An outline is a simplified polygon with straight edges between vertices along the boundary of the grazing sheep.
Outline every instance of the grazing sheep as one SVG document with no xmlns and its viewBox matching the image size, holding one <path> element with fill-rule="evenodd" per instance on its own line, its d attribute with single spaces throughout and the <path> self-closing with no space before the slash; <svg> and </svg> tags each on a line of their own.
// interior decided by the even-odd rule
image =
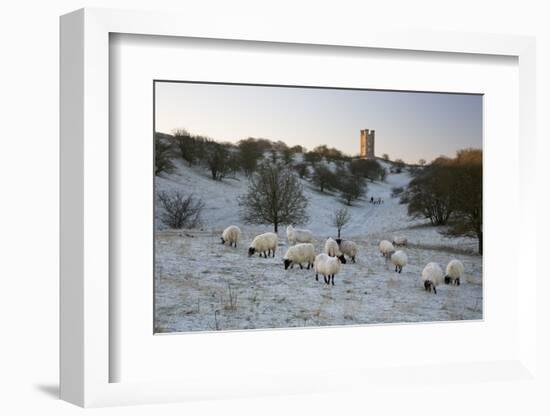
<svg viewBox="0 0 550 416">
<path fill-rule="evenodd" d="M 443 272 L 440 266 L 437 263 L 431 262 L 427 264 L 422 272 L 422 280 L 424 283 L 424 287 L 426 291 L 433 291 L 434 294 L 437 294 L 436 287 L 442 283 L 443 283 Z"/>
<path fill-rule="evenodd" d="M 446 274 L 444 278 L 444 284 L 451 284 L 460 285 L 460 279 L 464 274 L 464 266 L 462 262 L 453 258 L 448 264 L 446 268 Z"/>
<path fill-rule="evenodd" d="M 287 237 L 289 244 L 293 245 L 297 243 L 311 243 L 314 241 L 312 232 L 310 230 L 302 229 L 296 229 L 291 225 L 289 225 L 286 230 L 287 234 Z"/>
<path fill-rule="evenodd" d="M 337 243 L 342 254 L 349 256 L 353 264 L 354 262 L 355 264 L 355 258 L 357 254 L 358 250 L 357 246 L 353 241 L 347 240 L 343 240 L 339 238 L 335 240 Z"/>
<path fill-rule="evenodd" d="M 403 236 L 395 236 L 393 239 L 392 244 L 397 247 L 400 246 L 407 246 L 408 242 L 408 241 L 407 237 Z"/>
<path fill-rule="evenodd" d="M 392 263 L 395 267 L 395 271 L 399 273 L 401 273 L 404 266 L 407 264 L 408 260 L 407 254 L 403 251 L 402 250 L 398 250 L 398 251 L 391 253 L 390 253 L 389 257 Z"/>
<path fill-rule="evenodd" d="M 345 265 L 346 261 L 344 257 L 332 257 L 324 253 L 322 253 L 317 255 L 315 259 L 314 263 L 315 277 L 318 282 L 318 275 L 321 274 L 324 276 L 324 282 L 329 285 L 332 280 L 332 285 L 334 285 L 334 277 L 340 270 L 341 263 Z"/>
<path fill-rule="evenodd" d="M 302 263 L 307 263 L 307 269 L 309 270 L 311 266 L 313 266 L 315 258 L 314 248 L 313 244 L 307 243 L 302 243 L 289 247 L 283 259 L 284 261 L 285 271 L 288 267 L 293 268 L 294 264 L 298 264 L 300 267 L 300 269 L 303 269 Z"/>
<path fill-rule="evenodd" d="M 387 240 L 382 240 L 379 244 L 379 250 L 383 257 L 387 257 L 388 255 L 388 253 L 395 251 L 393 244 Z"/>
<path fill-rule="evenodd" d="M 237 243 L 239 240 L 241 235 L 241 231 L 239 227 L 234 225 L 231 225 L 224 230 L 222 234 L 221 241 L 222 245 L 229 241 L 230 246 L 232 246 L 237 247 Z"/>
<path fill-rule="evenodd" d="M 248 250 L 248 255 L 251 256 L 258 252 L 261 258 L 263 252 L 264 257 L 266 258 L 272 253 L 273 257 L 275 257 L 275 253 L 278 243 L 278 239 L 277 234 L 270 232 L 256 236 L 252 241 Z"/>
<path fill-rule="evenodd" d="M 331 257 L 338 257 L 343 264 L 345 264 L 346 263 L 345 258 L 340 249 L 337 242 L 333 239 L 332 238 L 328 238 L 325 243 L 325 247 L 324 248 L 325 254 L 326 254 Z"/>
</svg>

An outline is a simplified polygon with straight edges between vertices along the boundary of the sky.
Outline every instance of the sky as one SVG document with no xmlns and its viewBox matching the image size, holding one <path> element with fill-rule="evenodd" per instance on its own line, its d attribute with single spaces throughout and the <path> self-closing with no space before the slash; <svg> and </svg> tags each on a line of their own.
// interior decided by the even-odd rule
<svg viewBox="0 0 550 416">
<path fill-rule="evenodd" d="M 415 163 L 422 158 L 428 162 L 441 155 L 454 156 L 457 150 L 470 147 L 482 148 L 482 95 L 386 91 L 258 86 L 164 82 L 155 82 L 155 131 L 169 133 L 176 129 L 183 128 L 193 134 L 207 136 L 217 141 L 234 143 L 250 137 L 280 140 L 290 146 L 301 145 L 310 150 L 321 144 L 336 148 L 350 155 L 359 154 L 360 129 L 375 129 L 375 153 L 379 158 L 386 152 L 392 160 L 400 158 L 409 163 Z"/>
</svg>

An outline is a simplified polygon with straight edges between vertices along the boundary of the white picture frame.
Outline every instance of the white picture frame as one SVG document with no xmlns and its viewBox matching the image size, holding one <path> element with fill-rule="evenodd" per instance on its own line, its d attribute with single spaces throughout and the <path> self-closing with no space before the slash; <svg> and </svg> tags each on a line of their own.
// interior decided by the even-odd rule
<svg viewBox="0 0 550 416">
<path fill-rule="evenodd" d="M 517 58 L 519 71 L 519 129 L 518 140 L 519 186 L 517 190 L 520 216 L 518 229 L 517 268 L 508 272 L 515 275 L 522 269 L 522 284 L 517 291 L 517 348 L 505 359 L 467 363 L 442 362 L 435 368 L 418 362 L 416 381 L 431 380 L 440 369 L 446 377 L 475 382 L 485 379 L 523 380 L 536 375 L 536 268 L 527 242 L 535 240 L 536 219 L 533 215 L 534 191 L 530 178 L 535 170 L 535 43 L 533 38 L 501 35 L 450 33 L 405 33 L 362 30 L 333 34 L 324 27 L 305 31 L 295 28 L 280 29 L 276 24 L 252 28 L 243 33 L 237 31 L 231 22 L 210 27 L 191 21 L 181 24 L 182 18 L 175 14 L 94 9 L 83 9 L 61 17 L 61 251 L 60 360 L 61 398 L 84 407 L 191 400 L 199 398 L 238 397 L 271 394 L 311 392 L 320 387 L 319 373 L 283 373 L 253 380 L 234 380 L 234 374 L 220 374 L 216 380 L 193 377 L 176 381 L 110 382 L 110 365 L 119 358 L 110 349 L 110 285 L 109 276 L 113 263 L 109 253 L 110 201 L 109 113 L 109 37 L 112 33 L 270 42 L 341 47 L 374 48 L 460 54 L 504 55 Z M 387 383 L 392 377 L 407 377 L 396 369 L 369 369 L 368 375 L 356 369 L 334 368 L 329 375 L 338 380 L 335 389 L 344 389 L 353 383 L 364 386 Z M 477 370 L 484 371 L 484 377 L 475 377 Z"/>
</svg>

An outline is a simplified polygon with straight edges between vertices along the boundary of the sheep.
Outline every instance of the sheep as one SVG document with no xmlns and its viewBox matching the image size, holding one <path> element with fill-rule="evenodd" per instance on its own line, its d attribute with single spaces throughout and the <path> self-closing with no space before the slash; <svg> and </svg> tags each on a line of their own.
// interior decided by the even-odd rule
<svg viewBox="0 0 550 416">
<path fill-rule="evenodd" d="M 382 240 L 379 244 L 379 250 L 383 257 L 387 257 L 388 255 L 388 253 L 395 251 L 393 244 L 387 240 Z"/>
<path fill-rule="evenodd" d="M 458 260 L 454 259 L 447 264 L 446 271 L 444 279 L 444 284 L 451 284 L 460 285 L 460 279 L 464 274 L 464 266 L 462 262 Z"/>
<path fill-rule="evenodd" d="M 341 263 L 345 265 L 346 261 L 344 257 L 332 257 L 324 253 L 316 255 L 314 263 L 315 277 L 316 281 L 318 281 L 318 275 L 321 274 L 324 276 L 324 282 L 329 285 L 332 280 L 332 285 L 334 285 L 334 277 L 340 270 Z"/>
<path fill-rule="evenodd" d="M 264 257 L 266 258 L 272 253 L 273 257 L 275 257 L 275 253 L 278 243 L 278 239 L 277 234 L 270 232 L 266 232 L 268 233 L 261 234 L 255 237 L 251 243 L 248 252 L 248 256 L 251 256 L 258 252 L 261 258 L 263 252 Z"/>
<path fill-rule="evenodd" d="M 239 240 L 241 236 L 241 231 L 239 227 L 234 225 L 231 225 L 224 230 L 222 234 L 221 240 L 221 244 L 226 244 L 224 243 L 229 242 L 230 246 L 234 245 L 235 249 L 237 247 L 237 243 Z"/>
<path fill-rule="evenodd" d="M 407 246 L 408 242 L 408 241 L 407 237 L 403 236 L 395 236 L 393 239 L 392 244 L 397 247 L 398 246 Z"/>
<path fill-rule="evenodd" d="M 443 272 L 440 266 L 436 263 L 430 261 L 425 267 L 422 272 L 422 280 L 424 283 L 424 287 L 425 291 L 429 291 L 429 292 L 433 291 L 434 294 L 437 294 L 436 287 L 442 283 L 443 283 Z"/>
<path fill-rule="evenodd" d="M 285 271 L 289 268 L 293 268 L 294 264 L 298 264 L 300 267 L 300 269 L 303 269 L 302 263 L 307 263 L 307 269 L 309 270 L 311 266 L 313 266 L 315 258 L 314 248 L 313 244 L 307 243 L 302 243 L 289 247 L 283 259 L 284 263 Z"/>
<path fill-rule="evenodd" d="M 296 229 L 291 225 L 289 225 L 286 230 L 287 234 L 287 237 L 289 244 L 293 245 L 297 243 L 313 243 L 313 235 L 310 230 L 302 229 Z"/>
<path fill-rule="evenodd" d="M 408 260 L 407 254 L 403 251 L 399 250 L 394 252 L 390 252 L 389 257 L 393 265 L 395 265 L 395 272 L 401 273 L 404 266 L 407 264 Z"/>
<path fill-rule="evenodd" d="M 357 254 L 358 249 L 356 244 L 352 241 L 348 240 L 343 240 L 339 238 L 335 240 L 337 243 L 342 254 L 347 255 L 351 258 L 352 263 L 356 263 L 355 258 Z"/>
<path fill-rule="evenodd" d="M 331 257 L 338 257 L 343 264 L 345 264 L 346 263 L 345 258 L 340 249 L 337 242 L 333 239 L 329 237 L 326 241 L 325 244 L 324 250 L 327 255 Z"/>
</svg>

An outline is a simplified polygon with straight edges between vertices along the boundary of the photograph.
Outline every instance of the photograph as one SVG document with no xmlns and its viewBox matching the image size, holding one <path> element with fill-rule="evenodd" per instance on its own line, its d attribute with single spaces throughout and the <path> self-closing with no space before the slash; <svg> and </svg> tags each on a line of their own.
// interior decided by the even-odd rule
<svg viewBox="0 0 550 416">
<path fill-rule="evenodd" d="M 403 91 L 307 86 L 217 83 L 179 80 L 154 80 L 153 85 L 153 127 L 154 169 L 151 173 L 154 186 L 154 333 L 272 329 L 483 320 L 483 95 L 452 92 Z"/>
</svg>

